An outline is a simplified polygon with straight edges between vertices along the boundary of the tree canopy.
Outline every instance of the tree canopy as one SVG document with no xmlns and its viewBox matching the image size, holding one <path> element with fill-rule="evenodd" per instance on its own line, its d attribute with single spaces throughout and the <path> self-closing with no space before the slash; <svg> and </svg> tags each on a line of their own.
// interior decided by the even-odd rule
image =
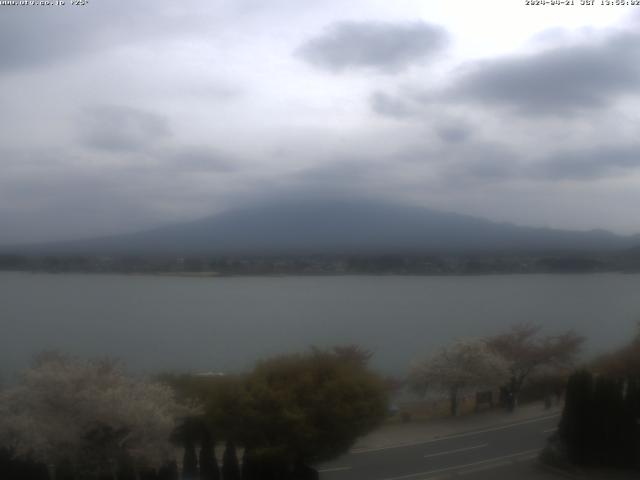
<svg viewBox="0 0 640 480">
<path fill-rule="evenodd" d="M 510 375 L 510 387 L 515 396 L 521 390 L 524 383 L 531 374 L 543 367 L 554 368 L 568 368 L 573 365 L 584 341 L 583 337 L 570 330 L 557 335 L 539 336 L 541 327 L 525 323 L 512 326 L 508 332 L 491 337 L 487 339 L 488 346 L 507 361 Z"/>
<path fill-rule="evenodd" d="M 358 437 L 373 429 L 386 415 L 388 404 L 383 380 L 365 367 L 366 355 L 354 355 L 355 349 L 336 349 L 332 351 L 314 349 L 310 353 L 279 356 L 258 364 L 246 380 L 246 410 L 243 416 L 243 443 L 254 455 L 265 458 L 282 457 L 292 462 L 307 463 L 328 460 L 346 452 Z"/>
<path fill-rule="evenodd" d="M 160 384 L 134 380 L 126 376 L 118 364 L 110 361 L 84 361 L 56 354 L 47 354 L 39 357 L 31 368 L 25 371 L 21 381 L 17 386 L 3 392 L 0 398 L 0 444 L 17 455 L 29 456 L 49 464 L 71 463 L 76 471 L 83 471 L 91 475 L 108 472 L 125 457 L 139 464 L 158 466 L 170 456 L 171 448 L 169 438 L 179 417 L 189 412 L 175 401 L 172 390 Z"/>
<path fill-rule="evenodd" d="M 415 391 L 424 392 L 428 389 L 443 391 L 448 393 L 451 403 L 451 411 L 453 415 L 457 414 L 458 394 L 464 389 L 490 387 L 499 385 L 508 378 L 508 366 L 504 359 L 489 348 L 486 342 L 481 339 L 465 339 L 456 341 L 449 346 L 441 349 L 430 357 L 414 366 L 410 375 L 410 381 Z"/>
<path fill-rule="evenodd" d="M 639 321 L 635 337 L 626 345 L 611 353 L 602 356 L 595 361 L 594 368 L 595 372 L 601 372 L 615 378 L 635 377 L 640 379 L 640 323 Z"/>
<path fill-rule="evenodd" d="M 384 419 L 388 411 L 387 386 L 382 378 L 370 371 L 367 366 L 371 353 L 356 346 L 348 345 L 327 350 L 313 349 L 307 353 L 278 356 L 258 363 L 251 373 L 243 375 L 208 376 L 190 375 L 166 375 L 161 378 L 176 389 L 183 398 L 197 400 L 203 407 L 203 418 L 217 439 L 231 440 L 245 447 L 249 454 L 244 456 L 254 463 L 293 466 L 328 460 L 346 452 L 358 437 L 370 431 Z"/>
</svg>

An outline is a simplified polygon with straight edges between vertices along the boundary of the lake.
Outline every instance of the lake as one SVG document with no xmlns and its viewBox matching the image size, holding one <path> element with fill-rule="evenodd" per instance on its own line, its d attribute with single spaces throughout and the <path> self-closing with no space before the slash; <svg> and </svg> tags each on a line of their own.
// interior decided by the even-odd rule
<svg viewBox="0 0 640 480">
<path fill-rule="evenodd" d="M 250 368 L 254 361 L 278 353 L 305 350 L 308 346 L 356 343 L 374 352 L 373 366 L 387 373 L 404 374 L 412 361 L 455 338 L 489 335 L 505 330 L 511 323 L 528 321 L 543 325 L 549 334 L 571 327 L 587 337 L 586 352 L 591 355 L 621 344 L 630 338 L 640 317 L 640 275 L 608 274 L 580 275 L 519 275 L 423 277 L 417 276 L 254 277 L 205 278 L 120 275 L 0 273 L 0 372 L 6 375 L 26 365 L 34 352 L 55 349 L 83 356 L 108 356 L 123 359 L 131 371 L 144 373 L 165 370 L 186 370 L 231 372 Z"/>
</svg>

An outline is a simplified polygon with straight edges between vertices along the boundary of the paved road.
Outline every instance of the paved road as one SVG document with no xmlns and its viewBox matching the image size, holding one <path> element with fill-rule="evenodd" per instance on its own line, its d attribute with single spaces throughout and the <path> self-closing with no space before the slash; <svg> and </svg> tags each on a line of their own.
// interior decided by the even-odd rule
<svg viewBox="0 0 640 480">
<path fill-rule="evenodd" d="M 548 474 L 535 469 L 534 460 L 555 428 L 559 419 L 558 413 L 545 416 L 453 435 L 436 439 L 405 445 L 389 446 L 350 453 L 330 463 L 319 466 L 321 480 L 418 480 L 464 476 L 468 478 L 502 478 L 506 479 L 547 478 Z"/>
</svg>

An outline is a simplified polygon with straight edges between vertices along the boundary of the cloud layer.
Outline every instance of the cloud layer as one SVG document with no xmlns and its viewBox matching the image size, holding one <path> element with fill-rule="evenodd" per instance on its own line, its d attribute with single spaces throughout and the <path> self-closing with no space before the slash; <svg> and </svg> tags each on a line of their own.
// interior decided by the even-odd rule
<svg viewBox="0 0 640 480">
<path fill-rule="evenodd" d="M 340 72 L 351 69 L 371 69 L 386 73 L 394 73 L 404 70 L 414 63 L 422 62 L 436 54 L 446 46 L 448 38 L 446 31 L 441 27 L 421 22 L 394 23 L 380 22 L 345 22 L 336 23 L 326 28 L 322 35 L 310 39 L 297 50 L 298 55 L 315 66 L 333 72 Z"/>
<path fill-rule="evenodd" d="M 118 233 L 208 215 L 242 203 L 285 194 L 291 197 L 349 195 L 383 198 L 525 224 L 572 228 L 607 228 L 622 232 L 640 232 L 634 205 L 640 200 L 639 140 L 640 77 L 637 18 L 612 16 L 613 10 L 586 9 L 558 15 L 551 31 L 536 16 L 508 4 L 513 21 L 505 22 L 469 0 L 463 9 L 446 2 L 362 0 L 321 2 L 234 0 L 178 2 L 159 0 L 152 5 L 114 0 L 93 2 L 86 8 L 0 7 L 0 225 L 0 244 Z M 504 11 L 507 1 L 490 0 L 489 4 Z"/>
<path fill-rule="evenodd" d="M 83 116 L 78 129 L 82 132 L 81 140 L 84 145 L 97 149 L 115 152 L 135 151 L 147 148 L 171 134 L 167 119 L 160 115 L 130 107 L 118 106 L 99 106 L 86 109 Z"/>
<path fill-rule="evenodd" d="M 569 115 L 594 109 L 607 107 L 611 101 L 625 94 L 637 94 L 640 80 L 640 52 L 634 46 L 640 39 L 639 35 L 623 34 L 613 36 L 603 41 L 550 49 L 536 54 L 515 56 L 481 62 L 469 67 L 469 71 L 460 78 L 449 94 L 461 101 L 469 101 L 512 108 L 521 115 Z"/>
</svg>

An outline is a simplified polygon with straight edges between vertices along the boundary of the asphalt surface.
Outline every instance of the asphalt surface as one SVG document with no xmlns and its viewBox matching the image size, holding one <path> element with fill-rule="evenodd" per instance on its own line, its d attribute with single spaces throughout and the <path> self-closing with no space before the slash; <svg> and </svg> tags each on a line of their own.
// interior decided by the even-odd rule
<svg viewBox="0 0 640 480">
<path fill-rule="evenodd" d="M 321 480 L 414 480 L 459 477 L 474 479 L 524 479 L 553 478 L 553 475 L 539 469 L 535 460 L 549 437 L 555 430 L 560 417 L 557 413 L 536 418 L 500 425 L 410 444 L 393 445 L 350 453 L 332 462 L 318 466 Z"/>
</svg>

